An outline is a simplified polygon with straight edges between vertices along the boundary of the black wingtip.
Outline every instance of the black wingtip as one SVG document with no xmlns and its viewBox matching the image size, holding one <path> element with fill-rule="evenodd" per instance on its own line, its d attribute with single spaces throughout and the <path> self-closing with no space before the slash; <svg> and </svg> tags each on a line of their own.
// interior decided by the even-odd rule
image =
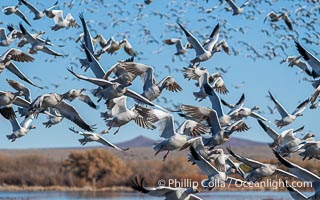
<svg viewBox="0 0 320 200">
<path fill-rule="evenodd" d="M 190 34 L 179 22 L 178 24 L 183 31 L 188 38 L 190 35 Z"/>
<path fill-rule="evenodd" d="M 279 154 L 277 151 L 273 150 L 273 152 L 279 161 L 284 165 L 289 168 L 293 168 L 294 166 Z"/>
<path fill-rule="evenodd" d="M 239 157 L 232 151 L 231 147 L 226 147 L 227 151 L 234 157 Z"/>
<path fill-rule="evenodd" d="M 214 34 L 215 35 L 219 32 L 220 28 L 220 27 L 219 23 L 218 23 L 213 30 L 210 36 L 210 38 L 213 38 Z"/>
<path fill-rule="evenodd" d="M 257 120 L 259 124 L 265 132 L 266 130 L 267 132 L 267 126 L 259 119 Z"/>
<path fill-rule="evenodd" d="M 200 160 L 200 158 L 198 154 L 192 145 L 189 147 L 192 157 L 196 160 Z"/>
<path fill-rule="evenodd" d="M 8 24 L 7 27 L 7 28 L 11 33 L 14 29 L 13 24 Z"/>
<path fill-rule="evenodd" d="M 147 193 L 150 192 L 143 187 L 144 178 L 141 179 L 139 183 L 139 181 L 137 175 L 134 180 L 132 180 L 130 184 L 131 188 L 137 191 L 144 193 Z"/>
<path fill-rule="evenodd" d="M 23 23 L 19 23 L 19 27 L 22 33 L 25 34 L 26 34 L 27 31 L 26 30 L 22 24 Z"/>
<path fill-rule="evenodd" d="M 206 94 L 211 95 L 213 95 L 213 91 L 214 92 L 212 88 L 213 87 L 209 87 L 211 86 L 207 83 L 205 84 L 204 85 L 204 89 L 206 93 Z"/>
</svg>

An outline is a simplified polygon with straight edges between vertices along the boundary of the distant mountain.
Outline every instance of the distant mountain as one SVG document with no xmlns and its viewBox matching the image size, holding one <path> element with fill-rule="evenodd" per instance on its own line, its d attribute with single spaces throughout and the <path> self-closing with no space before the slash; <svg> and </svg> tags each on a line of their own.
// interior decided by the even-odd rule
<svg viewBox="0 0 320 200">
<path fill-rule="evenodd" d="M 248 146 L 264 146 L 268 144 L 266 143 L 260 142 L 249 140 L 238 138 L 230 138 L 225 144 L 225 146 L 237 147 Z"/>
<path fill-rule="evenodd" d="M 135 138 L 134 139 L 119 143 L 117 145 L 124 148 L 128 147 L 132 148 L 143 147 L 151 147 L 156 141 L 146 137 L 142 136 L 139 136 Z M 246 146 L 265 146 L 266 144 L 267 143 L 253 141 L 244 139 L 236 138 L 231 138 L 230 140 L 226 142 L 225 146 L 237 147 Z"/>
<path fill-rule="evenodd" d="M 128 147 L 132 148 L 143 147 L 149 147 L 153 146 L 153 145 L 156 141 L 146 137 L 142 136 L 139 136 L 135 138 L 134 139 L 122 142 L 117 144 L 117 146 L 125 148 Z"/>
</svg>

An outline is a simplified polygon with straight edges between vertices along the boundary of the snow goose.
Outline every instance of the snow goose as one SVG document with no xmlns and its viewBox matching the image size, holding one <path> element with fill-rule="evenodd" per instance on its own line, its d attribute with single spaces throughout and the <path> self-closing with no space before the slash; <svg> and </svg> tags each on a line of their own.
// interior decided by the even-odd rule
<svg viewBox="0 0 320 200">
<path fill-rule="evenodd" d="M 172 92 L 177 92 L 182 90 L 181 86 L 177 83 L 173 77 L 169 76 L 167 76 L 157 83 L 156 82 L 154 75 L 154 71 L 153 67 L 145 65 L 145 64 L 130 62 L 125 62 L 121 63 L 122 68 L 123 67 L 130 73 L 141 76 L 143 79 L 143 91 L 142 96 L 143 96 L 152 101 L 160 96 L 164 88 Z"/>
<path fill-rule="evenodd" d="M 237 6 L 233 0 L 226 0 L 226 1 L 229 5 L 233 11 L 233 15 L 238 15 L 242 13 L 245 6 L 247 6 L 250 2 L 250 0 L 248 0 L 239 7 L 240 6 Z"/>
<path fill-rule="evenodd" d="M 176 47 L 176 53 L 173 55 L 183 55 L 187 53 L 187 47 L 189 43 L 188 42 L 184 45 L 182 45 L 182 43 L 181 39 L 173 38 L 169 38 L 171 39 L 166 39 L 162 41 L 164 44 L 171 45 L 175 45 Z"/>
<path fill-rule="evenodd" d="M 293 163 L 284 158 L 279 154 L 275 151 L 274 152 L 274 153 L 277 158 L 282 164 L 288 168 L 289 172 L 297 176 L 300 180 L 311 183 L 312 186 L 315 191 L 314 195 L 307 197 L 299 193 L 299 197 L 303 196 L 306 197 L 301 199 L 319 199 L 320 197 L 320 177 L 313 173 L 309 171 L 304 168 Z M 296 192 L 290 193 L 291 194 L 297 194 L 297 190 L 294 191 Z"/>
<path fill-rule="evenodd" d="M 231 116 L 234 112 L 237 112 L 242 106 L 243 108 L 244 100 L 244 96 L 241 96 L 237 103 L 236 103 L 234 108 L 232 109 L 226 114 L 223 111 L 220 97 L 219 97 L 213 89 L 207 84 L 204 87 L 207 94 L 211 103 L 212 109 L 216 111 L 218 116 L 219 121 L 221 125 L 221 126 L 225 126 L 229 124 L 232 119 Z"/>
<path fill-rule="evenodd" d="M 270 148 L 275 148 L 276 151 L 283 156 L 288 156 L 292 153 L 296 152 L 297 151 L 301 148 L 300 144 L 309 138 L 306 137 L 302 139 L 301 139 L 295 136 L 295 133 L 300 129 L 296 130 L 290 129 L 282 131 L 280 134 L 270 127 L 262 122 L 261 120 L 257 120 L 259 124 L 267 134 L 273 139 L 273 143 L 269 144 Z M 311 135 L 308 137 L 312 137 Z"/>
<path fill-rule="evenodd" d="M 15 14 L 19 17 L 26 23 L 30 26 L 32 25 L 30 23 L 24 14 L 25 13 L 21 12 L 18 8 L 21 6 L 19 4 L 15 6 L 9 6 L 2 9 L 2 13 L 3 11 L 5 15 L 8 15 Z"/>
<path fill-rule="evenodd" d="M 8 140 L 11 140 L 11 142 L 14 142 L 16 139 L 26 135 L 31 129 L 35 129 L 37 127 L 31 124 L 34 119 L 34 116 L 32 115 L 30 115 L 24 119 L 19 125 L 19 123 L 16 117 L 15 117 L 12 119 L 10 119 L 10 122 L 12 126 L 12 134 L 8 135 L 7 136 Z"/>
<path fill-rule="evenodd" d="M 98 42 L 101 48 L 103 48 L 107 46 L 108 45 L 108 41 L 102 36 L 104 35 L 98 34 L 93 38 L 93 44 L 94 44 Z"/>
<path fill-rule="evenodd" d="M 251 171 L 245 174 L 244 177 L 246 181 L 251 182 L 258 182 L 262 180 L 262 178 L 271 176 L 275 174 L 281 175 L 281 176 L 289 178 L 297 178 L 296 176 L 292 174 L 280 169 L 275 165 L 271 164 L 267 164 L 257 161 L 253 159 L 250 159 L 246 157 L 235 154 L 230 148 L 227 148 L 228 152 L 237 160 L 242 163 L 251 168 Z"/>
<path fill-rule="evenodd" d="M 295 40 L 295 44 L 297 49 L 300 54 L 307 62 L 312 69 L 312 71 L 311 73 L 314 78 L 316 78 L 320 76 L 320 62 L 318 58 L 317 58 L 312 54 L 304 48 L 296 41 Z"/>
<path fill-rule="evenodd" d="M 309 198 L 298 190 L 285 181 L 284 183 L 286 188 L 291 196 L 294 200 L 308 200 Z"/>
<path fill-rule="evenodd" d="M 124 48 L 125 52 L 129 55 L 131 56 L 135 56 L 137 55 L 135 51 L 130 43 L 127 39 L 122 39 L 124 40 L 116 41 L 112 36 L 107 42 L 106 46 L 101 49 L 97 54 L 96 56 L 99 57 L 104 53 L 106 52 L 110 54 L 112 54 L 117 51 L 121 48 Z"/>
<path fill-rule="evenodd" d="M 300 149 L 301 150 L 305 150 L 302 152 L 298 154 L 303 157 L 303 159 L 304 161 L 307 157 L 309 160 L 314 158 L 320 160 L 320 141 L 306 141 L 304 142 L 303 142 L 299 145 L 302 145 Z"/>
<path fill-rule="evenodd" d="M 45 111 L 47 108 L 52 107 L 58 110 L 62 116 L 73 122 L 83 129 L 87 131 L 92 131 L 92 126 L 88 125 L 81 117 L 77 110 L 71 105 L 64 101 L 62 97 L 59 95 L 55 93 L 50 93 L 48 94 L 44 94 L 37 97 L 31 104 L 29 108 L 29 114 L 33 114 L 36 115 L 40 113 Z"/>
<path fill-rule="evenodd" d="M 314 109 L 318 107 L 319 105 L 316 103 L 315 102 L 318 97 L 320 93 L 320 84 L 314 91 L 310 99 L 311 106 L 309 107 L 312 109 Z"/>
<path fill-rule="evenodd" d="M 25 107 L 28 108 L 30 104 L 31 103 L 27 101 L 22 98 L 19 97 L 23 95 L 23 92 L 19 91 L 20 92 L 11 92 L 9 91 L 5 92 L 6 91 L 0 91 L 0 114 L 5 118 L 9 120 L 14 118 L 15 116 L 15 114 L 12 107 L 12 104 L 14 104 L 21 107 Z"/>
<path fill-rule="evenodd" d="M 116 77 L 112 82 L 117 82 L 121 84 L 128 84 L 132 82 L 138 75 L 127 71 L 124 66 L 127 66 L 127 63 L 133 64 L 133 57 L 130 58 L 126 60 L 119 61 L 108 69 L 103 78 L 103 79 L 108 80 L 110 75 L 113 73 Z"/>
<path fill-rule="evenodd" d="M 305 109 L 309 102 L 309 99 L 307 99 L 298 105 L 294 112 L 291 114 L 288 113 L 285 109 L 273 96 L 269 90 L 269 95 L 272 101 L 274 102 L 277 109 L 282 118 L 283 119 L 277 120 L 275 120 L 275 124 L 279 127 L 281 128 L 290 124 L 298 117 L 303 115 L 302 113 Z"/>
<path fill-rule="evenodd" d="M 47 116 L 48 120 L 48 121 L 42 123 L 46 128 L 50 128 L 52 126 L 57 124 L 61 122 L 64 118 L 57 109 L 50 107 L 45 111 L 45 112 Z"/>
<path fill-rule="evenodd" d="M 33 62 L 34 60 L 34 58 L 29 55 L 28 54 L 21 51 L 20 49 L 11 48 L 8 50 L 0 56 L 0 73 L 5 69 L 7 69 L 12 73 L 14 74 L 22 80 L 32 85 L 41 89 L 43 88 L 41 87 L 40 87 L 35 84 L 19 70 L 19 68 L 11 61 L 24 62 Z"/>
<path fill-rule="evenodd" d="M 198 82 L 198 86 L 200 85 L 199 80 L 201 76 L 205 73 L 208 73 L 209 75 L 208 80 L 208 82 L 213 88 L 216 91 L 221 94 L 225 94 L 229 92 L 224 82 L 220 73 L 214 73 L 210 74 L 209 73 L 207 69 L 203 67 L 201 68 L 198 66 L 193 66 L 191 67 L 185 68 L 183 69 L 184 75 L 184 77 L 190 80 L 190 79 L 197 80 Z M 216 84 L 213 84 L 214 83 Z"/>
<path fill-rule="evenodd" d="M 214 46 L 218 40 L 219 36 L 219 23 L 216 25 L 211 34 L 209 38 L 209 42 L 204 46 L 201 45 L 198 39 L 194 36 L 186 29 L 180 24 L 178 22 L 178 24 L 185 34 L 189 43 L 191 44 L 194 49 L 196 53 L 196 57 L 189 62 L 193 63 L 193 64 L 205 61 L 209 59 L 213 56 L 213 51 L 212 51 Z"/>
<path fill-rule="evenodd" d="M 184 105 L 182 105 L 180 109 L 186 112 L 186 116 L 197 121 L 206 121 L 209 127 L 211 127 L 211 137 L 203 136 L 203 143 L 207 146 L 213 147 L 219 145 L 224 144 L 229 138 L 230 140 L 231 134 L 235 131 L 240 131 L 238 132 L 244 131 L 249 129 L 247 125 L 241 120 L 239 120 L 231 124 L 232 125 L 225 124 L 226 128 L 222 128 L 219 120 L 217 112 L 213 109 L 203 107 Z"/>
<path fill-rule="evenodd" d="M 224 38 L 223 40 L 222 40 L 214 46 L 214 52 L 219 52 L 221 51 L 221 47 L 223 51 L 229 55 L 231 54 L 231 51 L 227 42 Z"/>
<path fill-rule="evenodd" d="M 189 188 L 175 188 L 162 186 L 154 187 L 144 187 L 143 185 L 144 179 L 143 177 L 139 183 L 137 176 L 134 181 L 131 182 L 131 187 L 135 190 L 148 195 L 158 197 L 165 197 L 165 199 L 169 200 L 201 200 L 203 199 L 193 194 L 198 192 L 197 188 L 193 187 Z"/>
<path fill-rule="evenodd" d="M 79 143 L 80 141 L 81 145 L 85 145 L 88 142 L 97 142 L 102 144 L 106 146 L 108 146 L 120 151 L 126 151 L 130 149 L 128 148 L 124 148 L 124 149 L 117 146 L 111 143 L 101 136 L 100 134 L 86 131 L 77 131 L 73 128 L 69 128 L 69 130 L 80 135 L 84 137 L 85 138 L 79 139 Z"/>
<path fill-rule="evenodd" d="M 307 75 L 312 76 L 312 73 L 308 68 L 307 64 L 300 59 L 303 56 L 287 56 L 285 59 L 280 62 L 280 64 L 281 64 L 285 62 L 287 62 L 290 67 L 296 66 L 306 73 Z"/>
<path fill-rule="evenodd" d="M 190 140 L 192 136 L 199 136 L 204 133 L 209 132 L 208 128 L 201 124 L 191 120 L 187 120 L 182 123 L 178 129 L 174 130 L 174 119 L 172 114 L 156 109 L 151 109 L 137 105 L 136 108 L 140 115 L 141 115 L 148 120 L 154 123 L 158 121 L 158 127 L 161 133 L 160 134 L 161 137 L 165 139 L 160 142 L 155 144 L 153 148 L 156 151 L 155 156 L 162 151 L 168 151 L 163 158 L 164 161 L 168 155 L 170 151 L 177 150 L 182 150 L 188 147 L 191 144 L 187 141 Z"/>
<path fill-rule="evenodd" d="M 232 112 L 231 118 L 234 120 L 238 120 L 250 116 L 254 118 L 259 119 L 263 121 L 268 121 L 267 119 L 258 114 L 259 113 L 254 112 L 255 110 L 259 110 L 259 107 L 257 106 L 255 106 L 251 108 L 249 108 L 241 106 L 240 109 L 235 110 L 237 111 Z M 222 99 L 221 98 L 221 103 L 226 106 L 230 108 L 230 109 L 234 109 L 236 106 L 237 105 L 230 104 L 225 101 Z M 244 97 L 244 94 L 243 95 Z"/>
<path fill-rule="evenodd" d="M 64 18 L 63 15 L 63 10 L 55 10 L 54 12 L 54 16 L 53 18 L 55 25 L 51 27 L 51 30 L 57 31 L 63 28 L 67 28 L 71 27 L 73 28 L 78 27 L 78 25 L 74 17 L 69 12 Z"/>
<path fill-rule="evenodd" d="M 284 21 L 290 31 L 293 31 L 292 21 L 291 20 L 286 12 L 281 12 L 278 14 L 273 11 L 271 11 L 271 12 L 266 15 L 268 16 L 266 16 L 264 21 L 267 21 L 265 20 L 270 19 L 271 22 L 277 22 L 281 20 L 285 20 Z"/>
<path fill-rule="evenodd" d="M 143 128 L 151 129 L 155 129 L 156 127 L 151 124 L 148 120 L 140 115 L 136 109 L 135 105 L 130 109 L 128 109 L 126 103 L 127 97 L 125 96 L 120 96 L 122 97 L 115 98 L 109 101 L 108 101 L 107 105 L 108 111 L 104 113 L 101 113 L 101 117 L 105 120 L 106 124 L 109 128 L 104 131 L 103 133 L 108 133 L 110 129 L 114 127 L 118 127 L 118 129 L 113 133 L 115 134 L 119 131 L 120 127 L 128 123 L 133 120 L 134 120 L 136 124 Z"/>
<path fill-rule="evenodd" d="M 112 82 L 107 80 L 96 78 L 91 78 L 77 74 L 70 69 L 68 69 L 68 71 L 78 78 L 82 80 L 84 80 L 96 85 L 100 87 L 99 88 L 93 90 L 94 95 L 108 100 L 119 97 L 123 95 L 125 95 L 135 99 L 140 102 L 142 102 L 148 105 L 158 107 L 162 109 L 161 107 L 153 103 L 149 100 L 135 92 L 127 88 L 128 85 L 123 85 L 116 82 Z"/>
<path fill-rule="evenodd" d="M 241 184 L 246 183 L 240 179 L 236 179 L 227 175 L 226 172 L 220 171 L 209 162 L 196 152 L 196 150 L 191 146 L 190 145 L 190 149 L 191 155 L 189 156 L 189 160 L 195 163 L 200 169 L 208 178 L 208 179 L 202 181 L 202 186 L 207 189 L 211 190 L 215 187 L 219 187 L 220 184 L 225 184 L 223 183 L 232 184 Z"/>
<path fill-rule="evenodd" d="M 79 100 L 84 102 L 90 106 L 91 107 L 95 109 L 98 107 L 93 102 L 89 96 L 83 93 L 87 89 L 72 89 L 66 92 L 67 93 L 62 94 L 62 98 L 65 99 L 69 100 L 71 102 L 75 99 L 79 99 Z"/>
<path fill-rule="evenodd" d="M 20 2 L 26 6 L 32 13 L 34 13 L 35 16 L 34 16 L 33 20 L 37 20 L 42 18 L 45 14 L 45 11 L 48 10 L 48 11 L 56 7 L 57 7 L 58 1 L 56 1 L 56 3 L 51 7 L 47 9 L 46 9 L 43 11 L 38 10 L 34 5 L 29 2 L 25 0 L 20 0 Z"/>
<path fill-rule="evenodd" d="M 63 55 L 45 46 L 47 45 L 46 41 L 43 42 L 34 37 L 24 28 L 22 24 L 19 24 L 20 28 L 21 31 L 23 35 L 31 45 L 31 48 L 29 49 L 29 53 L 34 54 L 38 52 L 39 51 L 41 51 L 50 55 L 57 56 L 63 56 Z"/>
<path fill-rule="evenodd" d="M 8 46 L 13 43 L 15 38 L 14 37 L 15 33 L 14 31 L 10 31 L 10 32 L 7 36 L 5 28 L 0 28 L 0 46 Z"/>
</svg>

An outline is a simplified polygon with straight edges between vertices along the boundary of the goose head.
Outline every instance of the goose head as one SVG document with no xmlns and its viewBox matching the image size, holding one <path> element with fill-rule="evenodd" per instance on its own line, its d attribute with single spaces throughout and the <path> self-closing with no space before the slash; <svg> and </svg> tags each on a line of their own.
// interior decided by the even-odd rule
<svg viewBox="0 0 320 200">
<path fill-rule="evenodd" d="M 32 129 L 36 129 L 36 126 L 34 125 L 32 125 L 27 129 L 31 130 Z"/>
<path fill-rule="evenodd" d="M 261 109 L 257 106 L 255 106 L 250 110 L 255 111 L 253 110 L 258 110 Z"/>
</svg>

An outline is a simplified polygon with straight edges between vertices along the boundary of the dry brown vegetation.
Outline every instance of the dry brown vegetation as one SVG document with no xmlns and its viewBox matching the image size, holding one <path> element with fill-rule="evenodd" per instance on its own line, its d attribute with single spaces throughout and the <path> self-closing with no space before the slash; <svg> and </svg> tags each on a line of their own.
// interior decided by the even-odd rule
<svg viewBox="0 0 320 200">
<path fill-rule="evenodd" d="M 136 176 L 141 177 L 145 177 L 146 181 L 149 185 L 156 185 L 159 179 L 179 179 L 191 179 L 196 181 L 200 181 L 205 177 L 196 166 L 194 166 L 187 162 L 187 158 L 180 153 L 176 155 L 172 155 L 164 162 L 151 156 L 151 158 L 143 159 L 140 158 L 136 159 L 132 154 L 131 159 L 121 159 L 120 155 L 104 149 L 90 149 L 84 150 L 71 151 L 68 156 L 61 159 L 54 159 L 47 155 L 28 155 L 10 156 L 6 154 L 0 154 L 0 186 L 2 190 L 4 187 L 17 189 L 16 186 L 25 189 L 28 187 L 39 187 L 67 189 L 82 188 L 98 189 L 115 186 L 129 186 L 129 182 Z M 320 174 L 320 168 L 317 160 L 307 161 L 302 161 L 301 158 L 293 158 L 292 161 L 308 169 L 316 174 Z M 252 158 L 268 163 L 277 163 L 277 159 L 263 159 L 253 156 Z"/>
</svg>

